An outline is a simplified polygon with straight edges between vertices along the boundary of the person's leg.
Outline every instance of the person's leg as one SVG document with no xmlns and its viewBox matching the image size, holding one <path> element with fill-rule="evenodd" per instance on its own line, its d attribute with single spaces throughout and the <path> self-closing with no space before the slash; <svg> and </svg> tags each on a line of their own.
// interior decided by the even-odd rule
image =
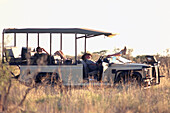
<svg viewBox="0 0 170 113">
<path fill-rule="evenodd" d="M 126 55 L 126 50 L 127 50 L 125 45 L 124 50 L 123 48 L 120 52 L 113 54 L 107 56 L 107 57 L 116 56 Z"/>
<path fill-rule="evenodd" d="M 126 55 L 126 50 L 127 52 L 126 45 L 123 50 L 120 51 L 122 55 Z"/>
</svg>

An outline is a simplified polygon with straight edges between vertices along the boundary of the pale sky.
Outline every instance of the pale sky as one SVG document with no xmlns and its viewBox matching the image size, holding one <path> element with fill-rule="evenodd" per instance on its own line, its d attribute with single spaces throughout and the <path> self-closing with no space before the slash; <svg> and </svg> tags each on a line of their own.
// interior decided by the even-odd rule
<svg viewBox="0 0 170 113">
<path fill-rule="evenodd" d="M 86 28 L 105 31 L 108 32 L 119 33 L 119 35 L 115 37 L 111 38 L 103 38 L 103 36 L 88 40 L 88 46 L 87 50 L 91 52 L 103 50 L 112 50 L 115 48 L 113 47 L 122 48 L 125 46 L 128 48 L 133 48 L 134 50 L 133 55 L 150 55 L 159 53 L 162 54 L 166 49 L 170 48 L 170 0 L 0 0 L 0 30 L 1 32 L 5 28 L 55 28 L 53 27 L 60 28 Z M 65 44 L 64 51 L 70 53 L 70 48 L 67 43 L 71 41 L 65 40 Z M 45 40 L 41 45 L 46 45 Z M 2 32 L 0 33 L 0 37 L 2 37 Z"/>
</svg>

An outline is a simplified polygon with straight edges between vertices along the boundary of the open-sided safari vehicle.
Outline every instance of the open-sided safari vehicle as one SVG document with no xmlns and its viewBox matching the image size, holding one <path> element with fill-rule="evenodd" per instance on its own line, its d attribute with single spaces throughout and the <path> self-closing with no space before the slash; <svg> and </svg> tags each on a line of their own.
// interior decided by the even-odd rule
<svg viewBox="0 0 170 113">
<path fill-rule="evenodd" d="M 18 65 L 20 69 L 20 75 L 18 79 L 22 82 L 28 85 L 32 83 L 32 81 L 41 82 L 42 78 L 49 76 L 50 78 L 50 82 L 59 81 L 64 85 L 75 85 L 73 86 L 82 85 L 87 85 L 92 82 L 95 85 L 101 85 L 99 84 L 108 85 L 112 85 L 116 83 L 125 83 L 128 81 L 136 81 L 139 83 L 144 83 L 148 85 L 155 84 L 159 84 L 160 82 L 159 69 L 159 65 L 157 61 L 154 56 L 146 56 L 146 60 L 145 64 L 141 64 L 133 63 L 125 58 L 119 57 L 118 59 L 106 58 L 100 57 L 99 60 L 102 61 L 103 69 L 102 78 L 99 82 L 97 78 L 93 76 L 98 76 L 98 73 L 93 74 L 88 72 L 88 68 L 85 62 L 77 57 L 77 40 L 83 38 L 84 38 L 84 52 L 86 52 L 86 40 L 93 37 L 103 35 L 108 37 L 117 35 L 109 32 L 106 32 L 93 30 L 78 28 L 26 28 L 22 29 L 4 29 L 2 35 L 2 63 L 9 63 L 9 65 Z M 62 50 L 62 40 L 65 34 L 74 34 L 75 38 L 74 37 L 75 43 L 75 55 L 74 59 L 69 59 L 64 61 L 61 59 L 57 59 L 52 53 L 52 34 L 60 34 L 60 50 Z M 50 41 L 49 45 L 50 47 L 50 51 L 46 65 L 43 65 L 34 63 L 35 58 L 34 57 L 33 52 L 29 46 L 28 42 L 29 40 L 29 34 L 37 34 L 37 46 L 39 46 L 39 35 L 44 33 L 48 33 Z M 26 34 L 26 45 L 22 49 L 18 51 L 16 42 L 17 34 Z M 9 34 L 13 34 L 14 40 L 14 46 L 11 47 L 5 46 L 5 38 Z"/>
</svg>

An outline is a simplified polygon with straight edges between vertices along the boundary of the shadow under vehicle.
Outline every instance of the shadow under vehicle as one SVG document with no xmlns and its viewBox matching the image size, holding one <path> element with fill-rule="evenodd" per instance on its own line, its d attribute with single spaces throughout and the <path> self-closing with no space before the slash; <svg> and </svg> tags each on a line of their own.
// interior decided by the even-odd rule
<svg viewBox="0 0 170 113">
<path fill-rule="evenodd" d="M 84 52 L 86 52 L 87 40 L 88 38 L 92 38 L 94 37 L 103 35 L 107 37 L 113 36 L 117 35 L 112 33 L 88 29 L 78 28 L 25 28 L 19 29 L 16 28 L 12 29 L 4 29 L 2 35 L 2 63 L 9 63 L 9 65 L 15 65 L 19 66 L 20 74 L 18 80 L 26 85 L 30 85 L 33 81 L 37 83 L 43 81 L 43 78 L 48 78 L 49 81 L 55 83 L 55 81 L 59 82 L 60 81 L 62 85 L 69 86 L 71 85 L 76 86 L 85 86 L 91 84 L 98 86 L 99 85 L 113 85 L 117 83 L 125 83 L 131 81 L 137 81 L 137 83 L 150 85 L 155 84 L 160 84 L 159 64 L 157 60 L 156 60 L 154 56 L 146 56 L 146 64 L 133 63 L 125 58 L 120 57 L 115 60 L 111 58 L 105 58 L 101 56 L 98 61 L 102 62 L 103 68 L 102 76 L 101 80 L 98 79 L 99 75 L 99 72 L 89 72 L 87 65 L 82 59 L 78 59 L 77 50 L 77 40 L 84 38 Z M 29 38 L 30 40 L 29 34 L 37 34 L 37 46 L 39 46 L 40 34 L 49 34 L 49 40 L 50 52 L 48 58 L 48 63 L 45 65 L 40 65 L 33 63 L 34 59 L 33 52 L 29 46 Z M 53 37 L 52 34 L 59 34 L 60 42 L 60 51 L 63 47 L 63 40 L 65 34 L 72 34 L 75 41 L 75 54 L 74 59 L 68 59 L 65 61 L 55 58 L 55 55 L 52 55 L 52 41 Z M 17 48 L 17 34 L 25 34 L 26 46 L 19 50 Z M 14 45 L 9 47 L 5 45 L 5 38 L 8 34 L 12 34 L 14 41 Z"/>
</svg>

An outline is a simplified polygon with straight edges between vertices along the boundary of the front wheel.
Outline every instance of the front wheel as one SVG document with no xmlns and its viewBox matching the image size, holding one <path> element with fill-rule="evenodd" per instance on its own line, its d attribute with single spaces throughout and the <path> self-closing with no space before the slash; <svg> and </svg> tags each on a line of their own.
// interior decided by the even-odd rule
<svg viewBox="0 0 170 113">
<path fill-rule="evenodd" d="M 131 72 L 133 73 L 129 72 L 120 72 L 117 79 L 117 82 L 122 84 L 123 82 L 123 84 L 132 83 L 138 83 L 136 84 L 141 85 L 142 79 L 142 77 L 140 73 L 138 72 Z"/>
</svg>

